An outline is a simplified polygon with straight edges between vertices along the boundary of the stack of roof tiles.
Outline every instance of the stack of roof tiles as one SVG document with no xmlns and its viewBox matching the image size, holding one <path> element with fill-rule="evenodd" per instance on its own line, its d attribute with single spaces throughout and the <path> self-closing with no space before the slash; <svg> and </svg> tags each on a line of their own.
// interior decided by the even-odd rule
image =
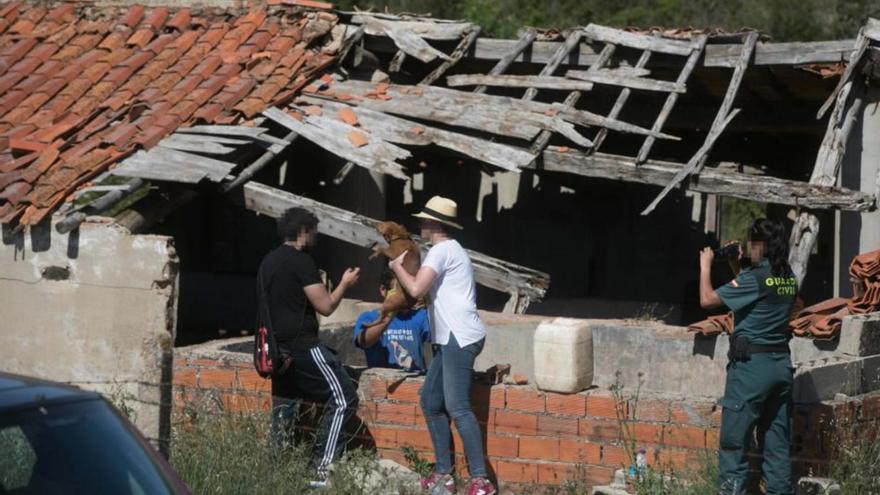
<svg viewBox="0 0 880 495">
<path fill-rule="evenodd" d="M 792 332 L 796 335 L 824 339 L 832 338 L 841 330 L 843 316 L 863 314 L 880 310 L 880 250 L 875 250 L 855 257 L 850 266 L 850 277 L 853 283 L 854 294 L 852 298 L 837 298 L 828 300 L 804 309 L 795 316 L 791 323 Z"/>
<path fill-rule="evenodd" d="M 721 315 L 714 315 L 704 320 L 690 324 L 687 328 L 691 331 L 700 333 L 704 335 L 716 335 L 721 333 L 730 334 L 733 332 L 734 325 L 733 314 L 731 312 Z"/>
<path fill-rule="evenodd" d="M 219 10 L 203 10 L 132 7 L 98 7 L 63 2 L 54 6 L 16 2 L 0 4 L 0 223 L 36 224 L 66 199 L 74 190 L 138 148 L 150 148 L 179 127 L 195 123 L 234 124 L 246 121 L 268 107 L 285 103 L 317 73 L 335 61 L 335 48 L 318 46 L 338 20 L 329 12 L 305 13 L 298 7 L 271 7 L 237 15 Z"/>
<path fill-rule="evenodd" d="M 854 257 L 850 267 L 850 273 L 855 295 L 851 298 L 833 298 L 796 311 L 790 322 L 792 333 L 798 336 L 819 339 L 832 339 L 842 328 L 842 319 L 846 316 L 880 311 L 880 249 Z M 734 326 L 733 313 L 711 316 L 705 320 L 688 325 L 689 330 L 707 335 L 728 334 L 732 333 Z"/>
</svg>

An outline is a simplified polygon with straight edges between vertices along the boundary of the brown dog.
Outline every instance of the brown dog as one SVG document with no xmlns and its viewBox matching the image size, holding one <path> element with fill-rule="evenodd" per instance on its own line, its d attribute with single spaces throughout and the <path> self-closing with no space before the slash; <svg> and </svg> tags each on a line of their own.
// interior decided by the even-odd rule
<svg viewBox="0 0 880 495">
<path fill-rule="evenodd" d="M 420 254 L 418 247 L 405 227 L 394 222 L 386 221 L 379 224 L 376 228 L 387 243 L 387 246 L 374 245 L 370 259 L 375 259 L 378 255 L 383 255 L 389 260 L 395 259 L 405 252 L 407 253 L 403 260 L 402 265 L 409 274 L 415 276 L 420 266 Z M 406 294 L 400 286 L 396 276 L 387 292 L 381 308 L 379 316 L 375 321 L 365 324 L 364 327 L 370 327 L 379 323 L 387 317 L 399 311 L 410 309 L 419 302 Z"/>
</svg>

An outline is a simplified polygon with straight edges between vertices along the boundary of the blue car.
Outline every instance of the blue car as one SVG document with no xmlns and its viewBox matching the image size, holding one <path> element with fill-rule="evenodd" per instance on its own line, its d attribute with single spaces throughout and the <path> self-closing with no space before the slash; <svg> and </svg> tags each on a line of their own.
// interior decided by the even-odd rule
<svg viewBox="0 0 880 495">
<path fill-rule="evenodd" d="M 191 493 L 167 462 L 147 441 L 130 422 L 97 393 L 84 391 L 71 386 L 0 372 L 0 495 L 38 494 L 43 495 L 64 494 L 175 495 Z"/>
</svg>

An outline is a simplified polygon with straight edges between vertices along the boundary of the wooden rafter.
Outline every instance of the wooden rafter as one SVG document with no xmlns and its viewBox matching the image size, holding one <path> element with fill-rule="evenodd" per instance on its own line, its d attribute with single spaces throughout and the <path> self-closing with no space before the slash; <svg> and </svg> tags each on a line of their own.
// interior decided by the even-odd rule
<svg viewBox="0 0 880 495">
<path fill-rule="evenodd" d="M 384 242 L 375 228 L 379 221 L 336 207 L 261 184 L 249 181 L 244 187 L 244 200 L 246 208 L 275 218 L 292 206 L 305 207 L 319 218 L 318 227 L 320 233 L 360 246 L 368 247 L 378 242 Z M 520 312 L 525 310 L 529 301 L 540 301 L 549 286 L 550 277 L 545 273 L 494 258 L 481 253 L 468 250 L 473 265 L 476 282 L 481 285 L 510 294 L 520 301 L 517 308 Z M 424 249 L 427 245 L 419 239 L 420 246 Z"/>
</svg>

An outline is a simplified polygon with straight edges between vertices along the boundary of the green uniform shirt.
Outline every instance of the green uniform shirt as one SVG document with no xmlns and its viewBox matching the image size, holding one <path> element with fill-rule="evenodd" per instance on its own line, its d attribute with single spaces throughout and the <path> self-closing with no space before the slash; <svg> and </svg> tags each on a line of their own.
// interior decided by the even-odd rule
<svg viewBox="0 0 880 495">
<path fill-rule="evenodd" d="M 773 345 L 787 343 L 791 336 L 788 323 L 797 292 L 797 282 L 794 276 L 774 277 L 768 260 L 764 259 L 756 265 L 743 271 L 732 281 L 717 289 L 716 292 L 723 303 L 734 312 L 735 334 L 747 336 L 752 343 L 760 345 Z"/>
</svg>

